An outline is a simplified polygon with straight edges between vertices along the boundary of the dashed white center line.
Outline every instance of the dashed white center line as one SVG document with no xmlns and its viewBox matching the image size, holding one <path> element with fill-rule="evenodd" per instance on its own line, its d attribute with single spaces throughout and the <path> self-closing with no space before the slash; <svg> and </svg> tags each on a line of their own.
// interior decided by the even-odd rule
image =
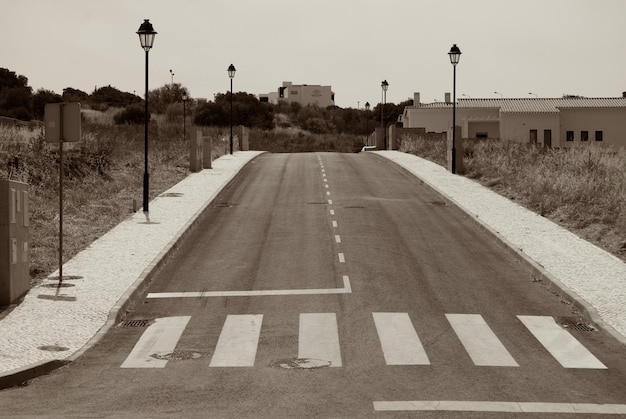
<svg viewBox="0 0 626 419">
<path fill-rule="evenodd" d="M 330 215 L 335 215 L 335 212 L 332 208 L 330 211 Z"/>
<path fill-rule="evenodd" d="M 332 205 L 333 203 L 333 201 L 329 199 L 328 202 L 329 205 Z"/>
<path fill-rule="evenodd" d="M 328 191 L 326 192 L 327 196 L 330 196 L 330 191 Z"/>
<path fill-rule="evenodd" d="M 332 226 L 335 228 L 339 227 L 338 226 L 337 221 L 333 220 L 332 222 Z"/>
<path fill-rule="evenodd" d="M 340 235 L 335 235 L 335 239 L 336 243 L 341 243 L 341 240 Z"/>
<path fill-rule="evenodd" d="M 345 263 L 345 257 L 343 253 L 339 253 L 338 255 L 339 259 L 340 264 L 341 263 Z"/>
</svg>

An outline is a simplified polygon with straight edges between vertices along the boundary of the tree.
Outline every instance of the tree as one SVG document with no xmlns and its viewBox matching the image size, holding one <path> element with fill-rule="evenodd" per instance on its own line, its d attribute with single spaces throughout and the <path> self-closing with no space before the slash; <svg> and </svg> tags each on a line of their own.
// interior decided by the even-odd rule
<svg viewBox="0 0 626 419">
<path fill-rule="evenodd" d="M 271 129 L 274 127 L 272 106 L 268 104 L 260 102 L 254 95 L 243 92 L 234 93 L 232 99 L 233 104 L 232 115 L 232 121 L 233 125 L 244 125 L 250 127 L 265 129 Z M 215 96 L 215 101 L 198 105 L 193 122 L 202 125 L 206 125 L 229 126 L 231 114 L 231 98 L 230 94 L 224 94 L 220 93 Z"/>
<path fill-rule="evenodd" d="M 96 88 L 93 93 L 89 97 L 89 103 L 92 107 L 97 108 L 120 107 L 125 107 L 134 103 L 141 102 L 141 98 L 133 94 L 121 91 L 109 85 L 101 88 Z"/>
<path fill-rule="evenodd" d="M 44 116 L 45 106 L 46 103 L 56 103 L 63 102 L 63 97 L 60 95 L 52 91 L 43 89 L 39 89 L 33 96 L 32 101 L 32 108 L 34 117 L 38 119 L 42 120 Z"/>
<path fill-rule="evenodd" d="M 16 75 L 16 73 L 4 68 L 0 68 L 0 115 L 2 115 L 18 119 L 29 120 L 32 118 L 31 104 L 32 88 L 28 86 L 28 79 L 24 76 L 20 75 Z"/>
<path fill-rule="evenodd" d="M 68 87 L 63 89 L 62 96 L 64 101 L 69 102 L 79 102 L 84 103 L 88 101 L 89 95 L 85 92 L 78 89 L 70 88 L 72 87 Z"/>
<path fill-rule="evenodd" d="M 167 108 L 171 105 L 177 103 L 182 103 L 183 94 L 189 97 L 189 91 L 179 83 L 174 83 L 172 84 L 168 84 L 159 88 L 149 92 L 149 104 L 151 111 L 161 114 L 166 112 Z"/>
</svg>

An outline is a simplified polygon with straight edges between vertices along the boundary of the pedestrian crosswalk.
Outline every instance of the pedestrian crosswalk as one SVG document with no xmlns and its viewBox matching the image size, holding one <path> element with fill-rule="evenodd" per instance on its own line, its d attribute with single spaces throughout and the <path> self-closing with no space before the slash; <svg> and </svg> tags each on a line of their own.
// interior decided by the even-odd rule
<svg viewBox="0 0 626 419">
<path fill-rule="evenodd" d="M 381 347 L 372 350 L 382 354 L 381 361 L 388 365 L 431 365 L 431 361 L 408 313 L 402 312 L 373 312 L 372 316 L 375 332 Z M 263 314 L 227 315 L 214 348 L 206 348 L 211 355 L 209 367 L 254 367 L 263 325 Z M 484 367 L 520 367 L 516 360 L 480 314 L 464 314 L 450 313 L 445 315 L 446 320 L 474 365 Z M 570 333 L 549 316 L 518 315 L 517 319 L 530 333 L 545 350 L 546 356 L 551 356 L 564 368 L 593 369 L 606 369 L 607 367 Z M 168 362 L 168 355 L 174 352 L 190 320 L 190 316 L 158 318 L 144 331 L 120 368 L 165 368 Z M 342 367 L 343 363 L 338 324 L 336 313 L 300 313 L 298 331 L 298 359 L 320 360 L 330 367 Z"/>
</svg>

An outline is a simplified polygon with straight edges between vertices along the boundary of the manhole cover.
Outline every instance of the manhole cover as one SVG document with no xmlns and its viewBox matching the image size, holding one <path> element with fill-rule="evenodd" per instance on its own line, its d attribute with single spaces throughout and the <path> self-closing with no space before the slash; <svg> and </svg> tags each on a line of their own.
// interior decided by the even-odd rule
<svg viewBox="0 0 626 419">
<path fill-rule="evenodd" d="M 286 369 L 314 369 L 328 367 L 332 364 L 330 361 L 323 360 L 310 358 L 297 358 L 293 359 L 280 360 L 272 366 Z"/>
<path fill-rule="evenodd" d="M 69 348 L 57 345 L 45 345 L 43 346 L 39 346 L 38 348 L 39 350 L 55 352 L 60 352 L 69 350 Z"/>
<path fill-rule="evenodd" d="M 191 351 L 180 350 L 176 350 L 172 352 L 161 353 L 157 353 L 150 355 L 153 358 L 161 360 L 174 361 L 181 361 L 192 360 L 201 358 L 203 354 L 199 352 Z"/>
</svg>

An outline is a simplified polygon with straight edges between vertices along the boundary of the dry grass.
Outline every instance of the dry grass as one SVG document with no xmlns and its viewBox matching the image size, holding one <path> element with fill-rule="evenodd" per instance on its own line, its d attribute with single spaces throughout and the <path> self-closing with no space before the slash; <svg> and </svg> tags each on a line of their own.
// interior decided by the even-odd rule
<svg viewBox="0 0 626 419">
<path fill-rule="evenodd" d="M 82 138 L 79 143 L 64 145 L 64 261 L 68 260 L 131 214 L 134 209 L 141 209 L 143 190 L 143 167 L 144 126 L 116 126 L 111 123 L 114 110 L 110 110 L 105 113 L 94 111 L 83 112 Z M 57 146 L 45 143 L 41 130 L 16 129 L 0 126 L 0 161 L 12 164 L 0 164 L 0 176 L 29 183 L 30 193 L 31 283 L 37 282 L 58 268 L 59 163 Z M 150 126 L 149 140 L 150 200 L 188 176 L 189 159 L 188 144 L 182 138 L 182 126 L 167 123 L 156 118 Z M 223 149 L 214 143 L 213 159 L 223 154 Z"/>
<path fill-rule="evenodd" d="M 466 176 L 476 179 L 484 185 L 555 222 L 626 261 L 626 151 L 622 149 L 618 151 L 593 144 L 565 149 L 549 149 L 501 140 L 484 140 L 480 141 L 464 141 L 464 164 Z M 445 166 L 445 141 L 429 142 L 408 139 L 403 142 L 403 151 L 419 155 Z"/>
</svg>

